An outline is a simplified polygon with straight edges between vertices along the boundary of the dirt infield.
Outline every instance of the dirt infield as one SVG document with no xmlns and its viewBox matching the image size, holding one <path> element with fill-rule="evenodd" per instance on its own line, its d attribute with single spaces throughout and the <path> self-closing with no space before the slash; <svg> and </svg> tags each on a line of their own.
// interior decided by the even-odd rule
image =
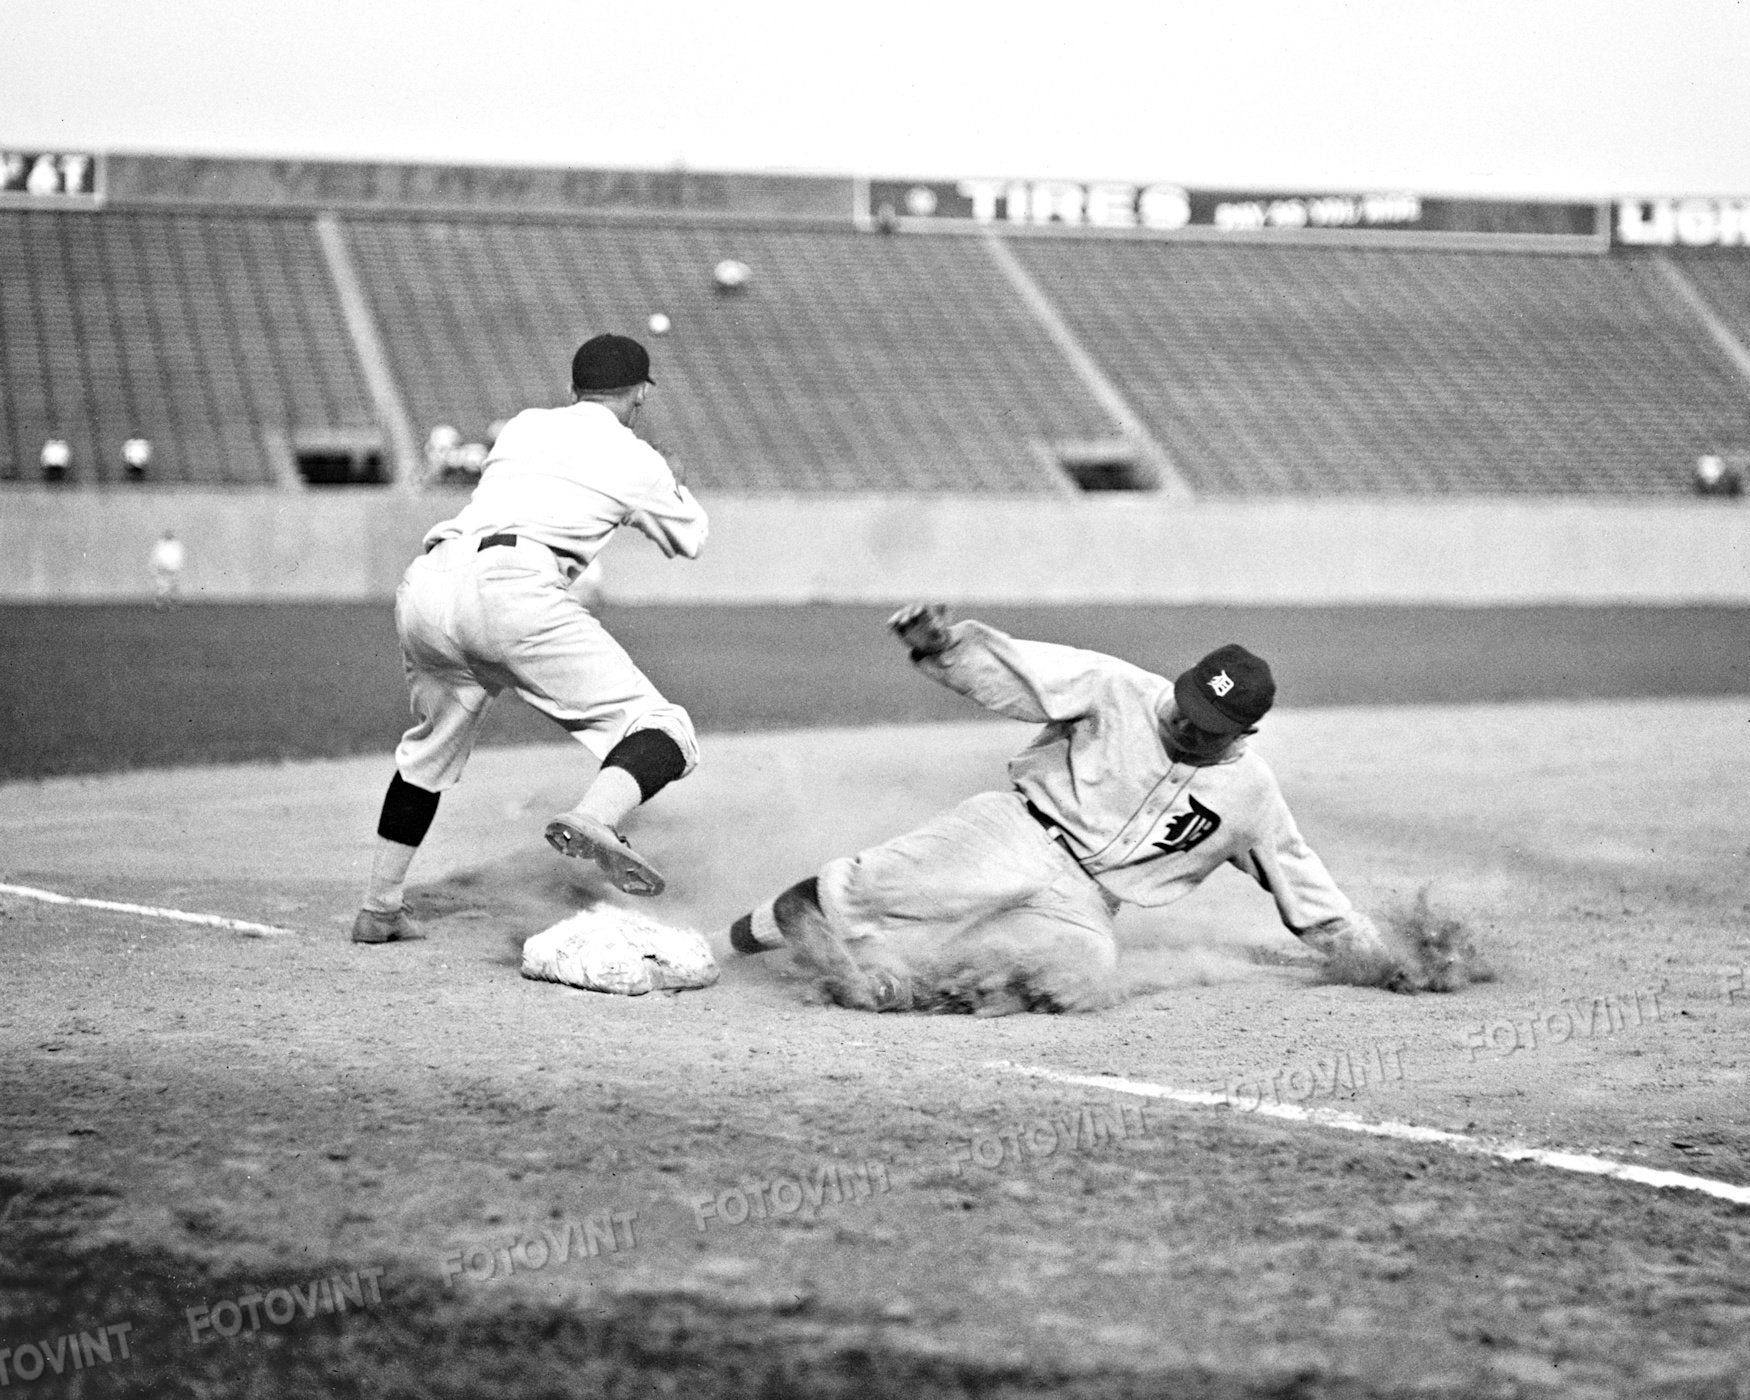
<svg viewBox="0 0 1750 1400">
<path fill-rule="evenodd" d="M 863 1015 L 820 1004 L 779 955 L 731 961 L 711 991 L 623 1000 L 520 979 L 520 939 L 604 891 L 538 837 L 588 771 L 574 744 L 489 749 L 441 812 L 411 894 L 428 937 L 377 949 L 346 943 L 387 756 L 155 771 L 0 786 L 0 882 L 226 915 L 288 930 L 256 935 L 1 895 L 0 1041 L 7 1066 L 0 1359 L 42 1393 L 174 1395 L 1714 1395 L 1742 1400 L 1750 1367 L 1750 1207 L 1267 1117 L 1263 1104 L 1348 1111 L 1750 1184 L 1750 898 L 1745 895 L 1746 701 L 1721 699 L 1283 710 L 1261 738 L 1306 831 L 1350 891 L 1371 906 L 1421 889 L 1471 922 L 1500 978 L 1445 998 L 1322 986 L 1255 887 L 1220 877 L 1180 907 L 1121 921 L 1128 1001 L 1102 1016 L 987 1019 Z M 701 770 L 647 809 L 638 840 L 673 876 L 661 913 L 712 934 L 773 887 L 1001 778 L 1025 728 L 998 722 L 714 737 Z M 1016 1065 L 1213 1091 L 1227 1103 L 1202 1109 L 1030 1077 Z M 46 1359 L 70 1332 L 81 1364 L 56 1380 Z"/>
</svg>

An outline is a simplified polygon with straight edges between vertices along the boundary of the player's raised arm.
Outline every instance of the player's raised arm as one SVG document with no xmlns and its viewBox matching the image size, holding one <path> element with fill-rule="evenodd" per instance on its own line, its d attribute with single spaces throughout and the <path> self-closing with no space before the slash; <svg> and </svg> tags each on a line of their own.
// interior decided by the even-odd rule
<svg viewBox="0 0 1750 1400">
<path fill-rule="evenodd" d="M 1048 643 L 1018 640 L 974 619 L 950 624 L 944 605 L 910 605 L 890 617 L 888 625 L 909 649 L 917 668 L 949 688 L 1006 717 L 1033 723 L 1076 720 L 1089 713 L 1120 672 L 1144 674 L 1127 662 L 1096 652 Z"/>
</svg>

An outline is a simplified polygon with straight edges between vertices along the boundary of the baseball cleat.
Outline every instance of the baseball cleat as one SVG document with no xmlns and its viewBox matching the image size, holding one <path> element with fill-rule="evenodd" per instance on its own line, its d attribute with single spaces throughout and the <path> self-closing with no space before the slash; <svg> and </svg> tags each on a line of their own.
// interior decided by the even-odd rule
<svg viewBox="0 0 1750 1400">
<path fill-rule="evenodd" d="M 657 896 L 666 888 L 664 878 L 628 845 L 610 826 L 593 817 L 574 811 L 563 814 L 549 822 L 545 830 L 546 839 L 560 854 L 578 858 L 591 857 L 616 887 L 625 893 L 637 896 Z"/>
<path fill-rule="evenodd" d="M 361 908 L 355 918 L 350 939 L 355 943 L 378 944 L 419 937 L 417 927 L 403 908 L 385 912 Z"/>
</svg>

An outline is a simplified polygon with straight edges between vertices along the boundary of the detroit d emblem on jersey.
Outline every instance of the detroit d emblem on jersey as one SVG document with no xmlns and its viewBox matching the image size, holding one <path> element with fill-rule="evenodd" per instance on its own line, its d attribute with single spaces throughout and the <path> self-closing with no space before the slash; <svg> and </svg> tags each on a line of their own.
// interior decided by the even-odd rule
<svg viewBox="0 0 1750 1400">
<path fill-rule="evenodd" d="M 1164 854 L 1178 853 L 1190 850 L 1205 840 L 1219 828 L 1222 819 L 1219 815 L 1199 802 L 1195 797 L 1188 795 L 1190 811 L 1172 816 L 1163 830 L 1162 839 L 1153 844 Z"/>
<path fill-rule="evenodd" d="M 1225 697 L 1234 687 L 1234 682 L 1224 670 L 1216 674 L 1209 682 L 1211 690 L 1219 697 Z"/>
</svg>

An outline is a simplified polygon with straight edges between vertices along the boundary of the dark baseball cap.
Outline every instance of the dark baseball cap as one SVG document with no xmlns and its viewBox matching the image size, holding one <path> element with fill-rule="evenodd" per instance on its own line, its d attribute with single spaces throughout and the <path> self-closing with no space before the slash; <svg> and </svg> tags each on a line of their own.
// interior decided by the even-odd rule
<svg viewBox="0 0 1750 1400">
<path fill-rule="evenodd" d="M 1276 687 L 1268 664 L 1238 644 L 1228 644 L 1209 653 L 1174 681 L 1175 702 L 1181 714 L 1200 729 L 1219 735 L 1235 735 L 1251 727 L 1273 706 Z"/>
<path fill-rule="evenodd" d="M 649 356 L 644 346 L 630 337 L 607 333 L 595 336 L 583 343 L 575 353 L 572 362 L 572 385 L 579 392 L 607 392 L 626 388 L 643 383 L 652 383 Z"/>
</svg>

